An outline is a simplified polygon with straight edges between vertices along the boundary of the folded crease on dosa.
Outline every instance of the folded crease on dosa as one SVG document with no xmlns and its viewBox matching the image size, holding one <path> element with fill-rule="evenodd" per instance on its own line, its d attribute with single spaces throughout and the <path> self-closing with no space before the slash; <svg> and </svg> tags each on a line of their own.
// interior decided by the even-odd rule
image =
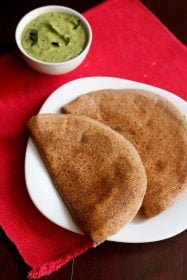
<svg viewBox="0 0 187 280">
<path fill-rule="evenodd" d="M 143 202 L 142 211 L 146 217 L 152 217 L 160 213 L 173 204 L 176 199 L 187 189 L 187 126 L 186 119 L 174 105 L 165 98 L 151 92 L 134 89 L 107 89 L 88 93 L 81 96 L 76 99 L 62 108 L 62 113 L 82 115 L 95 119 L 117 131 L 131 142 L 137 149 L 145 166 L 148 182 L 147 190 Z"/>
<path fill-rule="evenodd" d="M 56 187 L 59 193 L 71 212 L 73 217 L 84 233 L 86 233 L 92 239 L 95 246 L 114 234 L 133 219 L 141 206 L 147 185 L 147 179 L 144 167 L 138 152 L 132 144 L 117 132 L 99 122 L 83 116 L 79 116 L 58 114 L 42 114 L 31 117 L 28 121 L 27 125 L 30 131 L 32 137 L 46 165 Z"/>
</svg>

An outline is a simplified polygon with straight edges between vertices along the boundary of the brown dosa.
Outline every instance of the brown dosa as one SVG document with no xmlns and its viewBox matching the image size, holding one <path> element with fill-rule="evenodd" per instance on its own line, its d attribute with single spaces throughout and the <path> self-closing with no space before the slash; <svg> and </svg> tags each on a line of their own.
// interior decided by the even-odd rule
<svg viewBox="0 0 187 280">
<path fill-rule="evenodd" d="M 136 147 L 139 152 L 146 170 L 148 182 L 147 191 L 143 203 L 142 209 L 145 216 L 150 217 L 157 215 L 171 205 L 184 191 L 187 187 L 187 127 L 185 119 L 176 107 L 165 99 L 153 93 L 140 90 L 129 89 L 115 90 L 110 89 L 90 93 L 80 97 L 63 108 L 62 112 L 88 116 L 101 122 L 109 126 L 120 133 L 125 137 Z"/>
<path fill-rule="evenodd" d="M 116 233 L 119 229 L 132 220 L 141 206 L 146 189 L 147 181 L 144 167 L 137 151 L 132 144 L 118 133 L 106 126 L 96 121 L 83 116 L 79 116 L 56 114 L 46 114 L 34 116 L 28 121 L 27 125 L 53 180 L 55 185 L 66 204 L 69 208 L 75 220 L 84 233 L 88 234 L 96 245 L 104 241 L 107 237 Z"/>
</svg>

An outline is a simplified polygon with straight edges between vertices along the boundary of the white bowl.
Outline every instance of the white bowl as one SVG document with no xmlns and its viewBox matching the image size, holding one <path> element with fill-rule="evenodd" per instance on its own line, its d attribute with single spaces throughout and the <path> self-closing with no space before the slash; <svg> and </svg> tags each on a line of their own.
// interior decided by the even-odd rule
<svg viewBox="0 0 187 280">
<path fill-rule="evenodd" d="M 27 64 L 37 71 L 45 74 L 54 75 L 63 74 L 69 72 L 73 70 L 81 64 L 87 55 L 92 41 L 92 31 L 90 25 L 83 15 L 72 9 L 64 6 L 49 5 L 49 6 L 40 7 L 33 10 L 26 14 L 19 22 L 16 29 L 15 34 L 16 43 L 24 60 L 25 60 Z M 32 20 L 38 16 L 48 12 L 61 12 L 65 13 L 70 14 L 77 17 L 82 23 L 87 33 L 87 43 L 85 47 L 81 53 L 76 57 L 64 62 L 45 62 L 32 57 L 23 49 L 21 41 L 21 36 L 24 29 L 27 24 Z"/>
</svg>

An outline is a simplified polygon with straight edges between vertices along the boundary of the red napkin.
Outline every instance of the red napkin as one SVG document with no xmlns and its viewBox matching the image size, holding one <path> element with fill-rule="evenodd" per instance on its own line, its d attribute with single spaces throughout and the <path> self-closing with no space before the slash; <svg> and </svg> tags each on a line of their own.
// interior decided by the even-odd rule
<svg viewBox="0 0 187 280">
<path fill-rule="evenodd" d="M 16 51 L 3 56 L 0 60 L 0 151 L 1 158 L 0 165 L 0 186 L 1 196 L 0 221 L 3 229 L 9 237 L 15 244 L 26 263 L 33 268 L 28 277 L 35 278 L 51 273 L 56 270 L 73 258 L 92 246 L 86 237 L 72 233 L 57 226 L 42 216 L 32 203 L 27 193 L 24 180 L 24 156 L 28 136 L 25 127 L 25 121 L 32 115 L 37 113 L 44 100 L 59 86 L 66 82 L 80 77 L 100 75 L 121 77 L 151 84 L 171 91 L 182 97 L 187 99 L 187 50 L 138 0 L 110 0 L 90 10 L 85 14 L 93 29 L 93 42 L 90 53 L 82 65 L 70 74 L 58 76 L 48 76 L 40 74 L 30 69 L 22 60 Z"/>
</svg>

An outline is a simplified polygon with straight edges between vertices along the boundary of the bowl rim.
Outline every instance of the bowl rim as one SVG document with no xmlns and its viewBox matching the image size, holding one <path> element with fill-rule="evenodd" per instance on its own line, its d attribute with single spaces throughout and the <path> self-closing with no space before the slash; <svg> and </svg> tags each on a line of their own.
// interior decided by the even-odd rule
<svg viewBox="0 0 187 280">
<path fill-rule="evenodd" d="M 41 6 L 29 11 L 19 20 L 15 30 L 15 39 L 17 46 L 21 53 L 34 62 L 39 63 L 43 65 L 53 66 L 62 65 L 66 65 L 70 63 L 71 62 L 72 63 L 85 54 L 89 50 L 92 40 L 93 35 L 91 26 L 87 19 L 80 13 L 76 10 L 66 6 L 60 5 L 44 5 L 46 6 Z M 34 19 L 40 15 L 50 12 L 50 9 L 52 13 L 54 9 L 55 11 L 53 12 L 59 12 L 68 13 L 78 17 L 82 22 L 86 30 L 87 34 L 87 41 L 86 45 L 82 51 L 82 52 L 73 58 L 66 60 L 68 61 L 54 62 L 48 62 L 37 59 L 27 53 L 22 46 L 21 41 L 21 35 L 25 27 L 30 21 Z M 29 17 L 33 14 L 40 12 L 41 10 L 41 13 L 40 13 L 35 16 L 32 17 L 34 18 L 29 20 L 25 23 L 23 24 L 23 22 Z M 22 23 L 24 27 L 22 27 Z"/>
</svg>

